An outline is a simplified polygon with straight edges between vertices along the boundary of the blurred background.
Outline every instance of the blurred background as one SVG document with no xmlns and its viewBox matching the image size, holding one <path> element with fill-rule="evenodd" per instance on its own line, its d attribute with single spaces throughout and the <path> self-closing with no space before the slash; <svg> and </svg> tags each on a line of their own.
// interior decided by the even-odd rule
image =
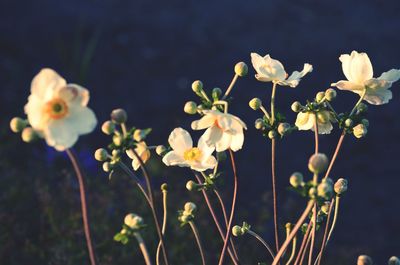
<svg viewBox="0 0 400 265">
<path fill-rule="evenodd" d="M 192 80 L 201 79 L 209 91 L 216 86 L 225 89 L 231 80 L 235 63 L 242 60 L 249 64 L 249 75 L 239 80 L 232 94 L 235 99 L 230 111 L 239 116 L 248 124 L 244 149 L 236 155 L 240 180 L 237 222 L 248 221 L 268 242 L 273 242 L 272 206 L 270 168 L 270 142 L 254 129 L 254 120 L 260 116 L 248 108 L 248 101 L 256 96 L 269 103 L 270 84 L 257 82 L 250 61 L 250 52 L 269 53 L 283 63 L 288 73 L 301 69 L 305 61 L 314 65 L 314 71 L 303 79 L 297 89 L 279 88 L 277 92 L 277 107 L 293 123 L 296 115 L 289 108 L 294 100 L 304 101 L 343 77 L 338 55 L 356 50 L 369 53 L 376 76 L 387 70 L 400 67 L 400 2 L 396 0 L 324 1 L 309 0 L 255 1 L 220 1 L 78 0 L 62 1 L 48 0 L 26 1 L 0 0 L 0 195 L 0 264 L 89 264 L 81 222 L 78 184 L 67 156 L 45 146 L 44 141 L 28 145 L 9 130 L 9 120 L 14 116 L 24 116 L 23 109 L 28 97 L 32 78 L 43 66 L 55 69 L 70 82 L 79 83 L 91 91 L 90 107 L 96 112 L 100 124 L 108 118 L 112 109 L 122 107 L 128 111 L 130 125 L 141 128 L 154 127 L 147 144 L 165 144 L 170 131 L 178 125 L 188 129 L 194 117 L 183 113 L 184 102 L 197 99 L 190 89 Z M 370 128 L 366 138 L 358 140 L 351 136 L 345 139 L 344 146 L 332 172 L 332 178 L 349 178 L 349 192 L 343 197 L 338 224 L 324 260 L 324 264 L 354 264 L 358 255 L 368 253 L 379 264 L 385 264 L 390 255 L 400 255 L 399 152 L 400 124 L 397 120 L 400 102 L 399 82 L 392 87 L 394 96 L 388 105 L 369 107 Z M 100 264 L 142 264 L 142 258 L 135 242 L 124 246 L 112 240 L 113 235 L 119 231 L 126 212 L 135 212 L 145 217 L 150 226 L 143 234 L 153 252 L 156 238 L 148 210 L 134 186 L 121 174 L 110 180 L 92 156 L 95 149 L 107 145 L 111 140 L 101 133 L 99 127 L 89 136 L 81 137 L 75 148 L 86 171 L 89 213 Z M 149 164 L 154 180 L 154 189 L 159 190 L 160 183 L 167 182 L 170 188 L 170 220 L 167 239 L 174 265 L 201 264 L 189 227 L 180 228 L 176 220 L 176 213 L 188 199 L 195 202 L 201 207 L 197 220 L 206 248 L 210 264 L 215 264 L 222 244 L 200 195 L 186 191 L 184 185 L 191 178 L 190 171 L 183 169 L 166 170 L 154 154 Z M 307 161 L 313 150 L 313 133 L 297 132 L 278 144 L 277 168 L 281 227 L 288 221 L 294 222 L 307 202 L 287 189 L 289 175 L 295 171 L 307 172 Z M 238 241 L 243 264 L 271 262 L 259 243 L 246 237 Z M 358 99 L 357 95 L 342 91 L 334 105 L 338 111 L 349 111 Z M 337 128 L 332 134 L 320 137 L 321 151 L 331 156 L 341 132 Z M 221 188 L 228 204 L 231 197 L 231 175 L 228 167 Z M 161 203 L 160 192 L 156 192 L 157 200 Z"/>
</svg>

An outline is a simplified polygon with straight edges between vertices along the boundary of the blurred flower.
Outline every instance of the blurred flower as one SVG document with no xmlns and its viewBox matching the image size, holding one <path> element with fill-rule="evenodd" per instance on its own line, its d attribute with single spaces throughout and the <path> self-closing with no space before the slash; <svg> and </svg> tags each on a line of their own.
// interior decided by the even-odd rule
<svg viewBox="0 0 400 265">
<path fill-rule="evenodd" d="M 392 85 L 392 84 L 400 79 L 400 70 L 396 69 L 392 69 L 389 71 L 382 73 L 380 77 L 376 78 L 373 78 L 373 68 L 370 59 L 366 53 L 359 53 L 353 50 L 351 54 L 343 54 L 338 58 L 342 63 L 343 72 L 347 79 L 348 80 L 341 80 L 331 85 L 343 90 L 348 90 L 358 94 L 361 96 L 366 88 L 366 93 L 364 98 L 369 104 L 380 105 L 388 103 L 391 98 L 392 100 L 392 93 L 389 89 Z"/>
<path fill-rule="evenodd" d="M 298 128 L 300 130 L 310 130 L 314 131 L 315 116 L 317 116 L 317 120 L 318 132 L 320 134 L 329 134 L 333 128 L 332 123 L 332 122 L 336 120 L 334 118 L 330 112 L 326 110 L 322 110 L 315 114 L 316 113 L 310 112 L 300 112 L 297 114 L 297 118 L 295 124 Z"/>
<path fill-rule="evenodd" d="M 91 133 L 97 124 L 97 120 L 92 110 L 87 107 L 89 99 L 89 93 L 87 89 L 75 84 L 67 84 L 66 81 L 53 70 L 47 68 L 41 70 L 34 78 L 31 85 L 31 94 L 28 99 L 28 103 L 25 106 L 25 111 L 28 117 L 28 121 L 32 127 L 41 137 L 45 138 L 48 145 L 54 147 L 57 151 L 62 151 L 71 147 L 76 143 L 79 135 Z"/>
<path fill-rule="evenodd" d="M 246 124 L 242 120 L 235 116 L 227 113 L 223 113 L 216 110 L 204 110 L 203 112 L 205 115 L 200 119 L 192 122 L 191 126 L 193 130 L 201 130 L 207 128 L 205 132 L 202 137 L 205 141 L 207 145 L 215 146 L 217 152 L 221 152 L 226 150 L 229 148 L 233 151 L 237 151 L 241 149 L 243 145 L 244 139 L 243 129 L 247 129 Z"/>
<path fill-rule="evenodd" d="M 145 142 L 143 141 L 136 144 L 136 146 L 135 151 L 139 157 L 145 164 L 147 161 L 150 157 L 150 152 Z M 140 163 L 138 158 L 136 156 L 132 150 L 127 150 L 126 153 L 128 156 L 128 157 L 132 159 L 132 166 L 135 171 L 140 167 Z"/>
<path fill-rule="evenodd" d="M 366 126 L 363 124 L 361 123 L 357 125 L 353 128 L 353 135 L 357 138 L 361 138 L 365 136 L 367 134 L 368 130 Z"/>
<path fill-rule="evenodd" d="M 304 77 L 307 73 L 312 72 L 313 68 L 311 64 L 305 63 L 302 72 L 294 71 L 289 77 L 280 61 L 271 58 L 269 54 L 263 57 L 256 53 L 251 53 L 251 58 L 253 66 L 257 73 L 255 76 L 257 80 L 264 82 L 271 82 L 276 83 L 282 86 L 296 87 L 299 83 L 302 77 Z"/>
<path fill-rule="evenodd" d="M 181 128 L 175 128 L 171 133 L 168 140 L 170 145 L 173 150 L 169 152 L 163 157 L 162 161 L 168 166 L 172 166 L 189 167 L 194 170 L 199 171 L 203 171 L 214 168 L 217 162 L 215 158 L 212 154 L 215 148 L 206 144 L 204 136 L 200 138 L 198 143 L 198 147 L 193 147 L 192 139 L 189 133 L 185 130 Z"/>
</svg>

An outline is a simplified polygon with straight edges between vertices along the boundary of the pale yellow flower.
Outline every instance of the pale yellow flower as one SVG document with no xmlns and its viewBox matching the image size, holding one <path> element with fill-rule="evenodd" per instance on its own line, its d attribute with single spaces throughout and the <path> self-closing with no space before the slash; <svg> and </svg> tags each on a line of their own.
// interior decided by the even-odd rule
<svg viewBox="0 0 400 265">
<path fill-rule="evenodd" d="M 333 128 L 332 124 L 335 120 L 333 116 L 329 111 L 323 110 L 317 113 L 317 117 L 318 133 L 321 134 L 329 134 Z M 310 130 L 314 131 L 315 115 L 315 113 L 311 112 L 300 112 L 297 114 L 297 118 L 295 124 L 298 128 L 300 130 Z"/>
<path fill-rule="evenodd" d="M 151 153 L 146 144 L 143 140 L 142 142 L 137 143 L 136 146 L 135 151 L 139 157 L 143 162 L 144 163 L 146 163 L 150 157 Z M 128 157 L 132 159 L 132 166 L 135 171 L 139 169 L 140 165 L 139 159 L 137 158 L 132 150 L 127 150 L 126 153 L 128 156 Z"/>
</svg>

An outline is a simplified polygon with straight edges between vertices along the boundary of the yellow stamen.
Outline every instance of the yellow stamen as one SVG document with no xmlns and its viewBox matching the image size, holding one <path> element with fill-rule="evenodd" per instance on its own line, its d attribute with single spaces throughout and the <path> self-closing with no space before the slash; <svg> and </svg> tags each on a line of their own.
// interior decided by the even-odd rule
<svg viewBox="0 0 400 265">
<path fill-rule="evenodd" d="M 188 149 L 188 150 L 184 152 L 184 159 L 187 161 L 200 161 L 202 155 L 202 151 L 199 148 L 195 147 L 194 148 Z"/>
<path fill-rule="evenodd" d="M 44 108 L 44 112 L 49 115 L 50 118 L 55 119 L 60 119 L 65 117 L 68 113 L 68 107 L 65 101 L 61 99 L 57 98 L 51 100 L 46 103 Z"/>
</svg>

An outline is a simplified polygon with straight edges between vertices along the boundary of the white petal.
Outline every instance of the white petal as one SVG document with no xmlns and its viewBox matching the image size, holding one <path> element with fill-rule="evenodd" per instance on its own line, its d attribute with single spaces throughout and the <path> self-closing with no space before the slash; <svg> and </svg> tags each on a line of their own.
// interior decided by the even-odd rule
<svg viewBox="0 0 400 265">
<path fill-rule="evenodd" d="M 132 167 L 136 172 L 140 167 L 140 163 L 139 161 L 135 156 L 132 160 Z"/>
<path fill-rule="evenodd" d="M 52 93 L 54 92 L 58 89 L 66 85 L 66 81 L 57 73 L 53 70 L 48 68 L 43 68 L 33 79 L 31 85 L 31 93 L 35 95 L 44 100 L 48 100 L 52 97 Z"/>
<path fill-rule="evenodd" d="M 187 164 L 183 157 L 178 154 L 174 151 L 170 151 L 164 156 L 162 160 L 165 165 L 169 166 L 173 166 L 177 165 L 181 167 L 187 167 L 190 165 L 188 164 Z"/>
<path fill-rule="evenodd" d="M 331 86 L 334 86 L 342 90 L 348 90 L 353 92 L 358 93 L 362 92 L 364 88 L 364 86 L 353 82 L 344 80 L 341 80 L 336 83 L 332 83 Z"/>
<path fill-rule="evenodd" d="M 217 126 L 213 126 L 209 128 L 208 128 L 199 140 L 199 146 L 200 144 L 200 140 L 201 140 L 210 146 L 214 146 L 220 139 L 222 137 L 223 131 L 219 128 Z"/>
<path fill-rule="evenodd" d="M 212 126 L 217 118 L 216 116 L 215 116 L 211 113 L 207 113 L 200 119 L 192 122 L 191 127 L 194 130 L 201 130 L 209 127 Z"/>
<path fill-rule="evenodd" d="M 97 120 L 95 115 L 93 111 L 87 107 L 80 107 L 82 106 L 76 107 L 77 106 L 73 107 L 71 105 L 69 116 L 64 119 L 63 120 L 69 124 L 71 124 L 70 125 L 74 131 L 80 135 L 91 133 L 93 131 L 97 124 Z"/>
<path fill-rule="evenodd" d="M 287 74 L 286 73 L 282 64 L 277 60 L 273 59 L 267 54 L 266 56 L 262 57 L 259 55 L 255 53 L 251 53 L 252 63 L 257 73 L 256 78 L 257 80 L 266 82 L 269 81 L 280 81 L 285 79 Z"/>
<path fill-rule="evenodd" d="M 73 103 L 73 104 L 77 104 L 81 106 L 85 106 L 88 104 L 90 97 L 89 91 L 85 88 L 76 84 L 69 84 L 65 86 L 60 88 L 57 93 L 58 93 L 58 96 L 70 104 Z"/>
<path fill-rule="evenodd" d="M 264 58 L 258 54 L 256 53 L 251 53 L 251 61 L 254 68 L 258 73 L 258 69 L 264 64 Z"/>
<path fill-rule="evenodd" d="M 378 79 L 385 80 L 391 82 L 395 82 L 399 80 L 400 78 L 400 70 L 398 69 L 392 69 L 386 72 L 382 73 L 380 77 L 378 77 Z"/>
<path fill-rule="evenodd" d="M 367 92 L 364 98 L 364 100 L 371 104 L 376 105 L 380 105 L 388 103 L 392 98 L 392 91 L 388 89 L 380 89 L 376 90 L 367 90 Z"/>
<path fill-rule="evenodd" d="M 48 145 L 55 147 L 59 151 L 63 151 L 66 149 L 70 148 L 75 144 L 78 139 L 78 135 L 75 130 L 73 126 L 64 120 L 54 120 L 49 123 L 47 128 L 45 129 L 44 134 L 45 139 Z"/>
<path fill-rule="evenodd" d="M 351 75 L 350 66 L 350 64 L 351 58 L 349 54 L 342 54 L 339 58 L 342 64 L 342 70 L 347 79 L 348 80 L 352 81 L 353 79 Z"/>
<path fill-rule="evenodd" d="M 313 113 L 305 112 L 299 112 L 297 115 L 296 121 L 295 124 L 298 128 L 300 130 L 309 130 L 313 128 L 315 119 L 315 115 Z"/>
<path fill-rule="evenodd" d="M 367 54 L 365 53 L 359 53 L 355 51 L 351 52 L 350 67 L 351 76 L 352 80 L 348 80 L 360 84 L 361 84 L 365 81 L 371 79 L 373 76 L 373 70 L 371 62 Z"/>
<path fill-rule="evenodd" d="M 331 132 L 333 128 L 332 124 L 329 120 L 328 122 L 322 123 L 319 122 L 318 125 L 318 134 L 327 134 L 331 133 Z M 314 126 L 311 129 L 314 133 L 315 129 L 314 131 Z"/>
<path fill-rule="evenodd" d="M 214 156 L 210 156 L 205 162 L 196 162 L 191 164 L 190 166 L 193 170 L 197 171 L 202 172 L 208 169 L 213 169 L 216 165 L 217 162 Z"/>
<path fill-rule="evenodd" d="M 230 146 L 231 150 L 235 152 L 241 149 L 243 145 L 244 141 L 244 136 L 243 131 L 240 132 L 233 135 L 232 136 L 231 142 Z"/>
<path fill-rule="evenodd" d="M 202 161 L 206 161 L 211 155 L 214 151 L 215 149 L 215 145 L 214 147 L 216 140 L 213 145 L 208 144 L 207 141 L 207 136 L 205 132 L 200 138 L 198 142 L 198 146 L 197 146 L 200 150 L 202 154 L 201 162 Z M 221 131 L 220 137 L 222 136 L 222 132 Z M 211 130 L 213 128 L 210 128 L 207 130 Z M 220 131 L 222 130 L 216 129 Z"/>
<path fill-rule="evenodd" d="M 171 133 L 169 137 L 168 141 L 172 149 L 178 154 L 182 156 L 185 151 L 193 147 L 193 144 L 192 139 L 189 133 L 185 130 L 179 127 L 180 128 L 175 128 Z"/>
<path fill-rule="evenodd" d="M 283 85 L 292 87 L 296 87 L 299 83 L 302 77 L 304 77 L 307 73 L 312 72 L 313 68 L 311 64 L 305 63 L 303 69 L 301 72 L 297 71 L 295 71 L 285 80 L 281 82 L 278 83 L 281 85 Z"/>
<path fill-rule="evenodd" d="M 44 124 L 43 120 L 42 109 L 44 104 L 42 100 L 37 96 L 35 94 L 31 94 L 28 98 L 28 103 L 25 105 L 24 110 L 27 115 L 28 120 L 31 126 L 36 130 L 42 131 L 44 128 Z"/>
<path fill-rule="evenodd" d="M 217 152 L 221 152 L 227 150 L 230 146 L 232 138 L 232 135 L 228 133 L 223 133 L 223 135 L 220 140 L 216 144 L 216 150 Z"/>
<path fill-rule="evenodd" d="M 239 123 L 241 127 L 247 130 L 247 127 L 245 123 L 239 118 L 233 115 L 231 115 L 235 121 L 237 121 Z"/>
</svg>

